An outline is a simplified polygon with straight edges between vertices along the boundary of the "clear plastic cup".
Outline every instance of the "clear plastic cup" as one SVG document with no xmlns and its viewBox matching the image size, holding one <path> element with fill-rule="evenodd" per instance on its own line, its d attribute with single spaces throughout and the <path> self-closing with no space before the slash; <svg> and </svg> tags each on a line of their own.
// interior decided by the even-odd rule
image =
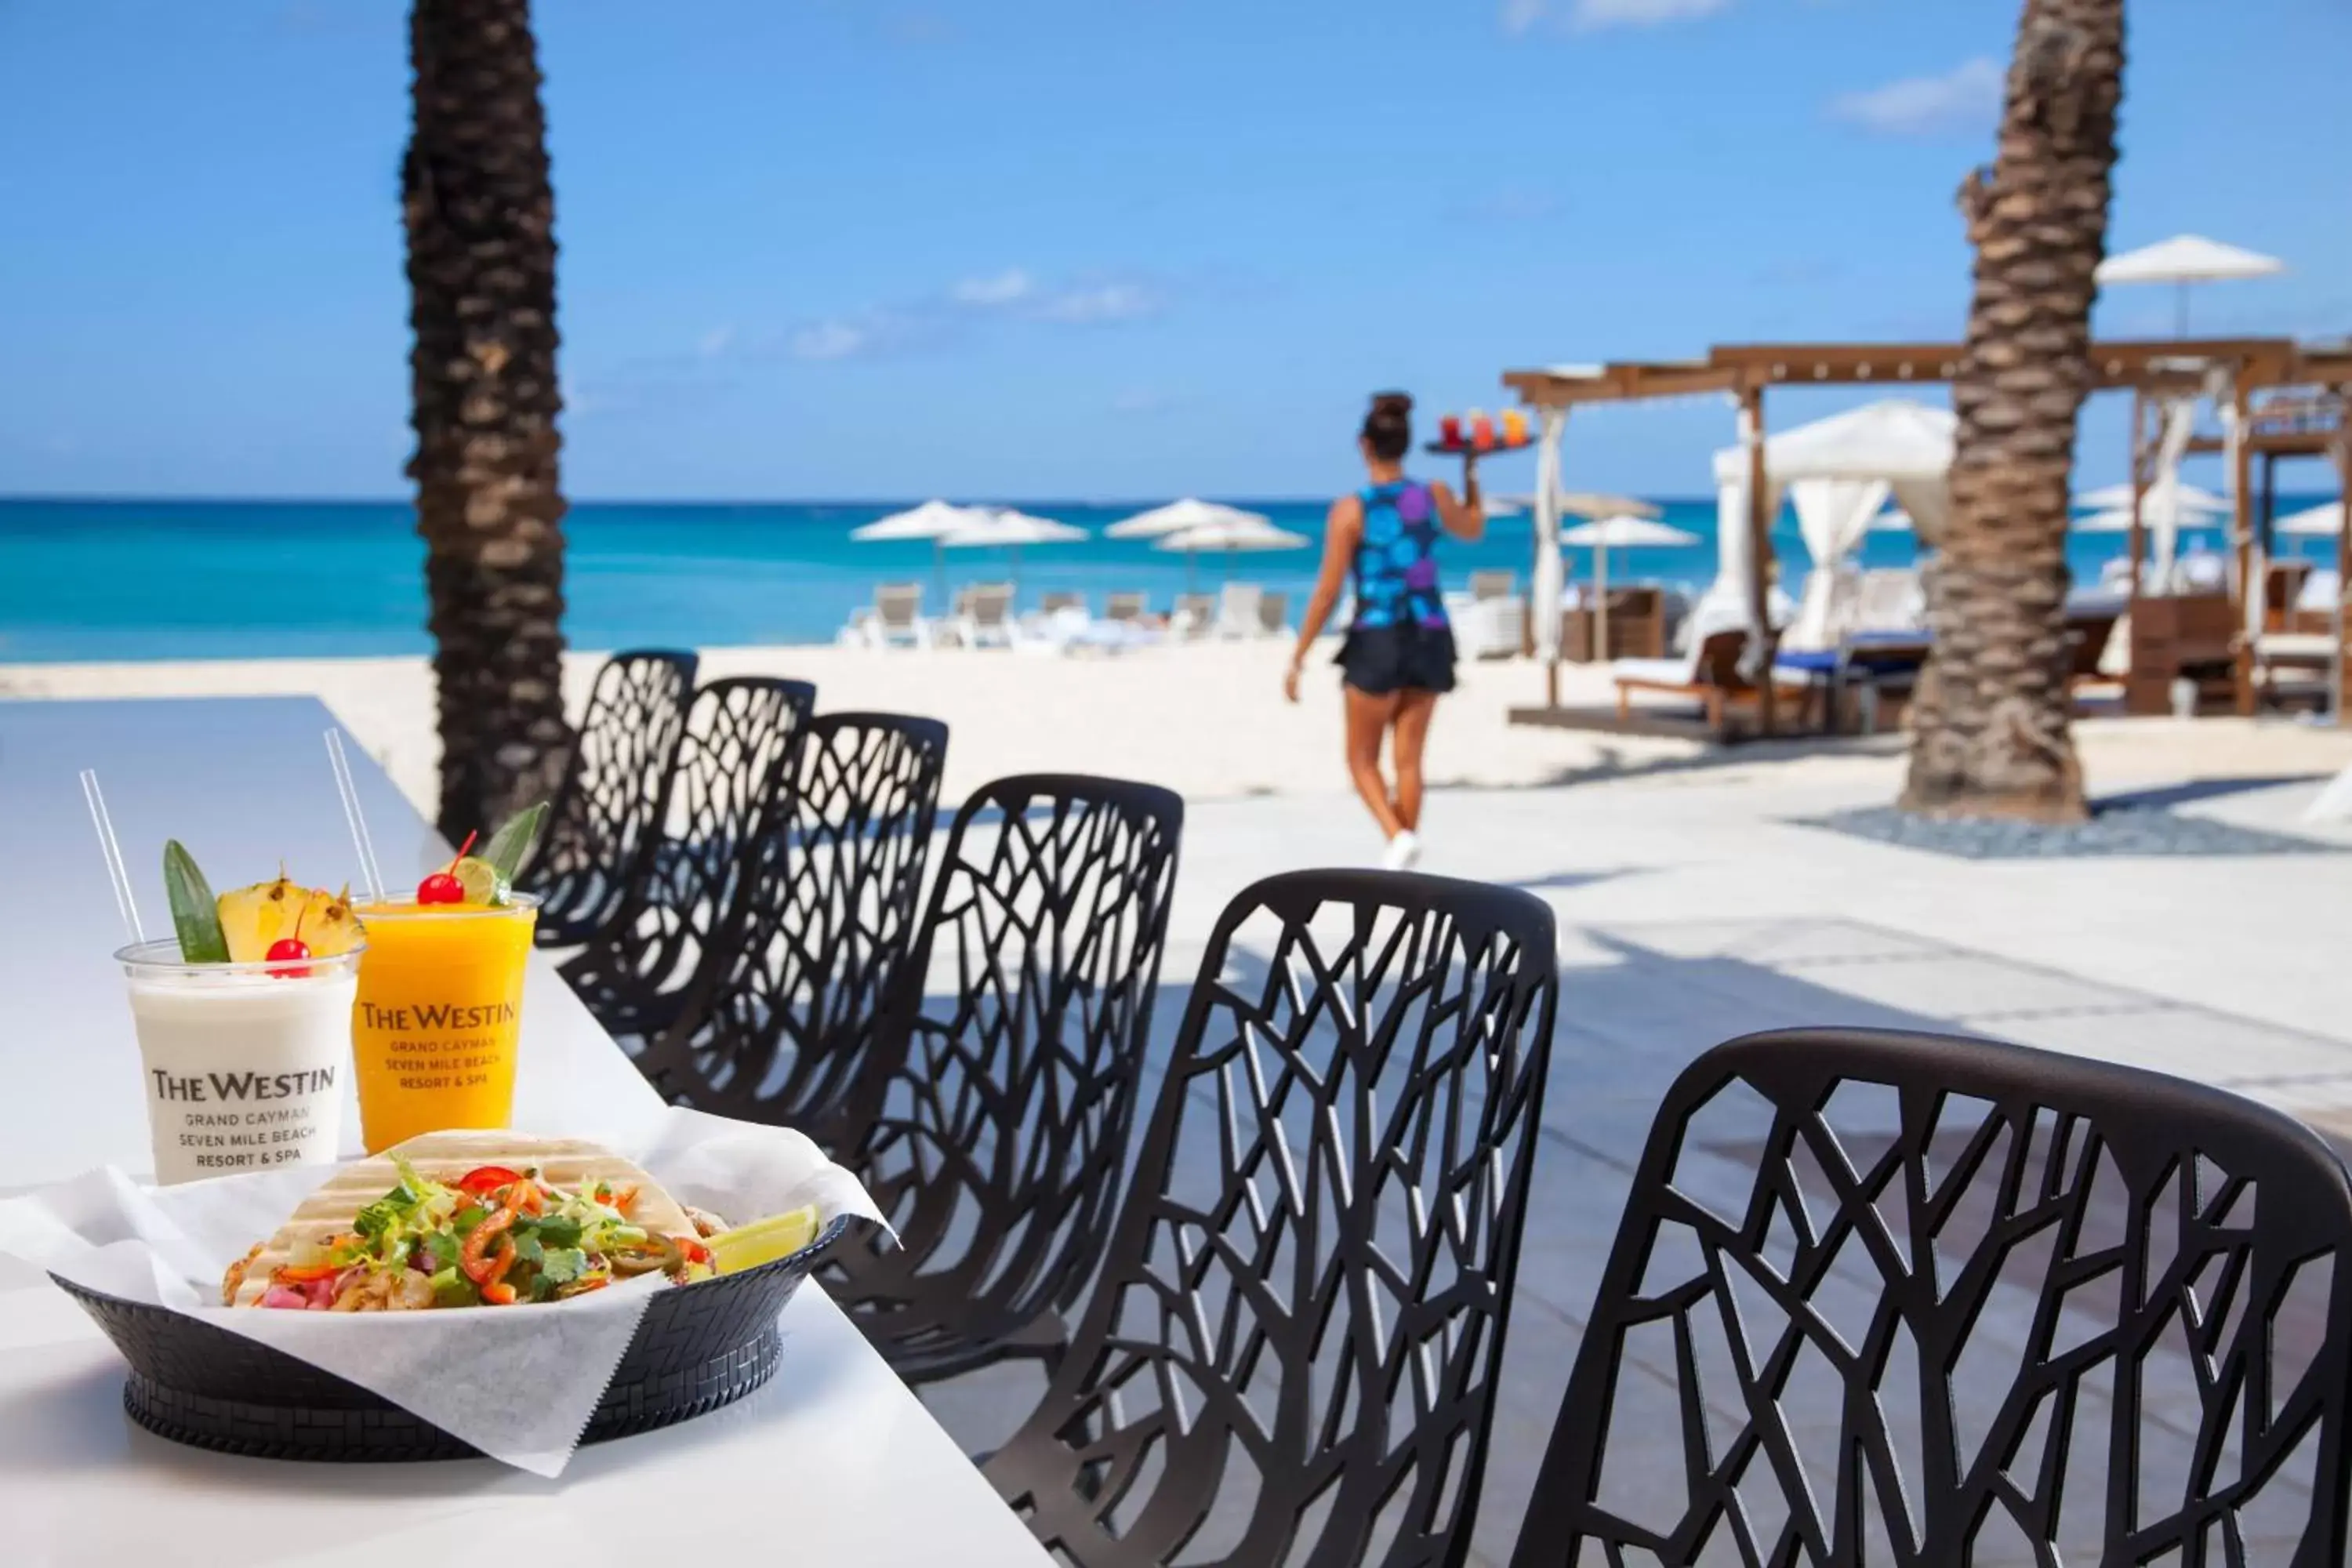
<svg viewBox="0 0 2352 1568">
<path fill-rule="evenodd" d="M 345 1086 L 352 1061 L 352 1018 L 362 949 L 331 957 L 238 963 L 186 963 L 175 940 L 135 943 L 115 953 L 124 971 L 141 1054 L 156 1182 L 166 1184 L 295 1164 L 332 1163 L 340 1152 Z"/>
</svg>

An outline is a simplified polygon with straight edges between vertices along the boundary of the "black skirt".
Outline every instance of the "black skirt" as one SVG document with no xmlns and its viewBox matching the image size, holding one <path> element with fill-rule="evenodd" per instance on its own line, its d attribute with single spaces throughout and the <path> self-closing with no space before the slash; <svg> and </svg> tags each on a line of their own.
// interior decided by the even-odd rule
<svg viewBox="0 0 2352 1568">
<path fill-rule="evenodd" d="M 1341 668 L 1345 685 L 1370 695 L 1383 696 L 1403 691 L 1449 692 L 1454 688 L 1455 645 L 1450 626 L 1424 626 L 1416 621 L 1379 626 L 1351 628 L 1346 635 L 1335 662 Z"/>
</svg>

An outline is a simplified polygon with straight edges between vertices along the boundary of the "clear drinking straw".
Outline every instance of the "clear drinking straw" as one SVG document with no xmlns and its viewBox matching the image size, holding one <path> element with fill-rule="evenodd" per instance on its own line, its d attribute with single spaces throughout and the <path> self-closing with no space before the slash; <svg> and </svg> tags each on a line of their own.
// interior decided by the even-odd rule
<svg viewBox="0 0 2352 1568">
<path fill-rule="evenodd" d="M 384 900 L 384 889 L 339 729 L 330 728 L 323 735 L 347 820 L 373 903 Z"/>
<path fill-rule="evenodd" d="M 137 910 L 132 889 L 94 769 L 83 769 L 79 776 L 126 931 L 133 943 L 143 943 L 145 939 Z"/>
</svg>

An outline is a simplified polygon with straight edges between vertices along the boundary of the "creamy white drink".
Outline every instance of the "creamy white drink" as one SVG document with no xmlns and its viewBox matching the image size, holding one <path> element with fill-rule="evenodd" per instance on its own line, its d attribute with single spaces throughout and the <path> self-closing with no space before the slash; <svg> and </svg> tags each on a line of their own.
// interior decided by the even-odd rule
<svg viewBox="0 0 2352 1568">
<path fill-rule="evenodd" d="M 142 1081 L 149 1108 L 155 1180 L 165 1184 L 299 1163 L 331 1163 L 338 1155 L 347 1076 L 352 1070 L 352 1019 L 357 983 L 357 952 L 271 963 L 184 964 L 176 942 L 166 941 L 124 948 L 121 953 L 142 1058 Z"/>
</svg>

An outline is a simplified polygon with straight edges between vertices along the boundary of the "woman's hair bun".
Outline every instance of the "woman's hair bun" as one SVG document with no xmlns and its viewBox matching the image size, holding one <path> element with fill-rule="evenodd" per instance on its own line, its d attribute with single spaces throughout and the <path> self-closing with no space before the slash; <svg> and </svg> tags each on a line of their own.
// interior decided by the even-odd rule
<svg viewBox="0 0 2352 1568">
<path fill-rule="evenodd" d="M 1413 408 L 1413 400 L 1410 395 L 1402 392 L 1382 392 L 1372 396 L 1372 412 L 1378 416 L 1395 417 L 1408 416 Z"/>
<path fill-rule="evenodd" d="M 1386 392 L 1375 394 L 1360 431 L 1361 439 L 1368 445 L 1374 456 L 1387 461 L 1400 461 L 1410 448 L 1412 397 L 1403 392 Z"/>
</svg>

